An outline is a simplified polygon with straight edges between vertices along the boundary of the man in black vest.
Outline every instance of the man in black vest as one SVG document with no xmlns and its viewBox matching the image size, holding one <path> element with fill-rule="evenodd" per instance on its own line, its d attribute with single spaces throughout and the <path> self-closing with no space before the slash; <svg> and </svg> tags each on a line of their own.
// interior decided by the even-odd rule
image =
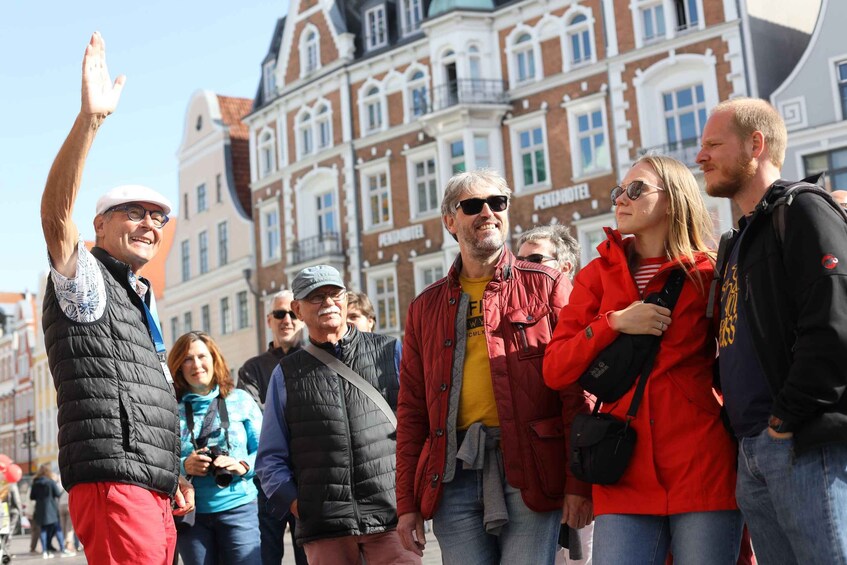
<svg viewBox="0 0 847 565">
<path fill-rule="evenodd" d="M 393 411 L 397 405 L 400 343 L 393 337 L 361 332 L 346 323 L 347 295 L 340 273 L 328 265 L 305 268 L 292 281 L 294 313 L 306 324 L 311 344 L 282 358 L 269 384 L 256 468 L 272 513 L 283 518 L 289 511 L 297 517 L 296 540 L 303 546 L 311 564 L 358 564 L 363 557 L 370 564 L 420 564 L 420 557 L 404 549 L 396 530 L 394 426 L 382 409 L 365 391 L 381 395 Z M 338 360 L 366 381 L 360 389 L 316 357 L 325 355 Z M 306 349 L 317 348 L 315 355 Z"/>
<path fill-rule="evenodd" d="M 193 488 L 179 478 L 179 422 L 172 380 L 164 363 L 165 353 L 150 283 L 136 273 L 157 253 L 171 206 L 165 196 L 139 185 L 117 187 L 98 199 L 95 219 L 96 247 L 88 252 L 71 218 L 87 155 L 102 122 L 116 108 L 126 77 L 121 76 L 112 84 L 105 62 L 105 45 L 99 33 L 94 33 L 83 59 L 81 110 L 48 175 L 41 206 L 42 225 L 50 260 L 51 273 L 44 299 L 43 328 L 50 369 L 57 389 L 59 458 L 62 483 L 69 492 L 69 510 L 89 563 L 132 564 L 140 563 L 171 564 L 177 538 L 171 513 L 181 515 L 193 510 Z M 178 510 L 171 510 L 172 498 Z"/>
<path fill-rule="evenodd" d="M 292 308 L 293 294 L 290 290 L 282 290 L 273 295 L 268 303 L 267 325 L 271 332 L 273 339 L 267 351 L 246 361 L 239 371 L 237 387 L 246 391 L 251 395 L 263 410 L 270 379 L 273 371 L 283 357 L 298 349 L 302 334 L 303 322 L 298 319 Z M 287 522 L 293 541 L 296 522 L 294 517 L 291 513 L 286 520 L 281 520 L 268 512 L 268 500 L 256 476 L 256 485 L 259 489 L 258 511 L 261 539 L 261 555 L 263 565 L 280 565 L 284 554 L 284 531 Z M 294 547 L 295 561 L 297 565 L 305 565 L 307 561 L 304 549 L 295 543 Z"/>
</svg>

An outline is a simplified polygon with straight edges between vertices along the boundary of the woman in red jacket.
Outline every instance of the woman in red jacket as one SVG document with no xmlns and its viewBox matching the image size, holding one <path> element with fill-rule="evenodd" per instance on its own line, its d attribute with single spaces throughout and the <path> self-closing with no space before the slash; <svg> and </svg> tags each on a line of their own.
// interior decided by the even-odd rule
<svg viewBox="0 0 847 565">
<path fill-rule="evenodd" d="M 712 223 L 693 175 L 685 165 L 669 157 L 649 156 L 639 159 L 611 195 L 619 231 L 606 228 L 607 238 L 598 248 L 600 255 L 577 274 L 568 306 L 561 310 L 559 321 L 545 355 L 543 372 L 546 385 L 560 390 L 577 381 L 597 355 L 622 333 L 663 336 L 637 415 L 632 423 L 637 435 L 634 454 L 622 478 L 615 485 L 593 485 L 595 523 L 593 564 L 663 564 L 669 550 L 678 564 L 735 565 L 743 523 L 734 498 L 736 453 L 734 444 L 720 419 L 720 406 L 711 390 L 716 350 L 715 336 L 711 321 L 705 317 L 713 266 L 707 243 L 712 233 Z M 662 289 L 671 270 L 682 267 L 687 275 L 673 313 L 657 305 L 642 303 L 644 296 Z M 624 420 L 634 392 L 634 385 L 620 400 L 602 406 L 601 410 Z"/>
</svg>

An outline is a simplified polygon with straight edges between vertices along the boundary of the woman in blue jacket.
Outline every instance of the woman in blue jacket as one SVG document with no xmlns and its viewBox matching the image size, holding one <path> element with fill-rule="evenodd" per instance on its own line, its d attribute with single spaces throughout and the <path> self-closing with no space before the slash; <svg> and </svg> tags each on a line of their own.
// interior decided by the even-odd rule
<svg viewBox="0 0 847 565">
<path fill-rule="evenodd" d="M 193 526 L 184 524 L 179 530 L 177 543 L 180 556 L 186 565 L 210 563 L 256 563 L 260 561 L 260 542 L 257 512 L 257 490 L 253 482 L 255 460 L 262 423 L 262 415 L 256 403 L 246 392 L 234 388 L 229 369 L 220 351 L 210 336 L 202 332 L 189 332 L 178 339 L 169 353 L 168 366 L 174 380 L 177 397 L 180 403 L 181 443 L 181 472 L 191 478 L 195 489 L 196 517 Z"/>
</svg>

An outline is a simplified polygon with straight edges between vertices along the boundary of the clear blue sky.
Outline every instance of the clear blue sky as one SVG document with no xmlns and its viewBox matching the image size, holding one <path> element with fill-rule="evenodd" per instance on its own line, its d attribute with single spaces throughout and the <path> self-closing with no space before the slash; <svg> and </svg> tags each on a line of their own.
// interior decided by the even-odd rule
<svg viewBox="0 0 847 565">
<path fill-rule="evenodd" d="M 192 93 L 203 88 L 220 94 L 253 98 L 260 80 L 261 62 L 267 51 L 276 20 L 288 12 L 288 0 L 209 1 L 151 0 L 146 2 L 5 0 L 0 11 L 0 109 L 0 191 L 0 291 L 37 291 L 38 275 L 47 268 L 46 253 L 40 226 L 40 198 L 49 168 L 79 109 L 81 60 L 92 31 L 100 31 L 106 41 L 108 66 L 113 78 L 123 73 L 128 77 L 118 108 L 101 129 L 90 154 L 73 218 L 85 239 L 93 239 L 93 209 L 98 196 L 115 185 L 138 182 L 157 189 L 177 203 L 177 150 L 181 141 L 185 111 Z"/>
</svg>

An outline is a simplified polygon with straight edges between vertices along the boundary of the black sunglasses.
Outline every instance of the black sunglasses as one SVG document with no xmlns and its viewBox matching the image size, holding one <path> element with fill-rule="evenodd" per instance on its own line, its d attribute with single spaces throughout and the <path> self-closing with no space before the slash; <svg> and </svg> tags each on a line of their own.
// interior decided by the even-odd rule
<svg viewBox="0 0 847 565">
<path fill-rule="evenodd" d="M 625 192 L 630 200 L 637 200 L 642 194 L 645 186 L 654 188 L 660 191 L 665 191 L 664 188 L 651 184 L 641 180 L 636 180 L 629 183 L 626 187 L 619 185 L 614 187 L 610 192 L 611 202 L 614 207 L 617 203 L 617 199 Z"/>
<path fill-rule="evenodd" d="M 273 310 L 272 313 L 273 318 L 280 320 L 284 319 L 288 315 L 292 321 L 297 320 L 297 316 L 293 311 L 289 310 L 281 309 Z"/>
<path fill-rule="evenodd" d="M 149 210 L 139 204 L 126 204 L 114 206 L 107 211 L 125 211 L 130 220 L 136 222 L 140 222 L 144 220 L 145 216 L 149 213 L 153 225 L 157 228 L 162 228 L 168 222 L 169 218 L 165 213 L 159 210 Z"/>
<path fill-rule="evenodd" d="M 550 256 L 539 253 L 535 253 L 525 256 L 519 256 L 515 257 L 519 260 L 526 261 L 533 263 L 541 264 L 545 261 L 557 261 L 555 257 Z"/>
<path fill-rule="evenodd" d="M 484 199 L 480 198 L 471 198 L 460 201 L 456 206 L 456 209 L 461 208 L 464 214 L 469 215 L 476 215 L 481 212 L 484 204 L 488 204 L 489 208 L 494 212 L 501 212 L 507 209 L 509 200 L 507 196 L 503 195 L 493 195 Z"/>
</svg>

